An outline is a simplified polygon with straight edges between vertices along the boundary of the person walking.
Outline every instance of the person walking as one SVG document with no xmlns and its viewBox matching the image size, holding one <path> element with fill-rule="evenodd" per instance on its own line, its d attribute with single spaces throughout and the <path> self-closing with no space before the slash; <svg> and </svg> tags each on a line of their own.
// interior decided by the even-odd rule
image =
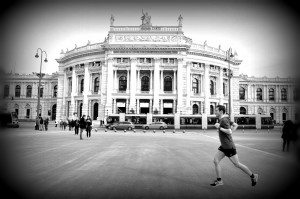
<svg viewBox="0 0 300 199">
<path fill-rule="evenodd" d="M 215 113 L 216 115 L 219 119 L 219 123 L 216 123 L 215 126 L 217 128 L 221 145 L 218 149 L 218 150 L 214 158 L 214 163 L 217 176 L 217 179 L 211 184 L 210 185 L 216 187 L 214 186 L 218 186 L 223 185 L 223 183 L 221 175 L 221 168 L 219 164 L 220 162 L 225 156 L 229 158 L 229 159 L 236 167 L 240 169 L 248 175 L 249 175 L 252 183 L 252 187 L 256 185 L 258 180 L 258 174 L 254 174 L 247 166 L 241 163 L 240 162 L 237 153 L 236 148 L 231 135 L 232 131 L 230 122 L 229 118 L 224 115 L 225 111 L 225 106 L 221 105 L 217 105 Z M 232 125 L 236 130 L 237 125 Z"/>
<path fill-rule="evenodd" d="M 40 115 L 40 126 L 39 124 L 40 128 L 40 131 L 44 131 L 44 121 L 42 117 Z"/>
<path fill-rule="evenodd" d="M 86 129 L 86 124 L 87 126 L 86 121 L 86 117 L 87 116 L 83 115 L 80 120 L 80 125 L 79 123 L 80 127 L 80 140 L 83 140 L 82 135 L 83 130 Z"/>
<path fill-rule="evenodd" d="M 92 120 L 91 120 L 90 116 L 87 116 L 87 120 L 86 121 L 87 125 L 86 129 L 87 133 L 87 138 L 90 139 L 91 135 L 92 124 Z"/>
<path fill-rule="evenodd" d="M 80 122 L 78 118 L 76 118 L 74 122 L 75 135 L 78 135 L 80 124 Z"/>
<path fill-rule="evenodd" d="M 282 134 L 281 138 L 283 139 L 282 151 L 284 152 L 286 147 L 286 151 L 289 152 L 290 141 L 292 140 L 293 133 L 294 129 L 294 125 L 292 121 L 291 120 L 287 120 L 284 124 L 284 125 L 282 129 Z"/>
<path fill-rule="evenodd" d="M 49 118 L 47 117 L 44 121 L 45 131 L 47 131 L 48 130 Z"/>
</svg>

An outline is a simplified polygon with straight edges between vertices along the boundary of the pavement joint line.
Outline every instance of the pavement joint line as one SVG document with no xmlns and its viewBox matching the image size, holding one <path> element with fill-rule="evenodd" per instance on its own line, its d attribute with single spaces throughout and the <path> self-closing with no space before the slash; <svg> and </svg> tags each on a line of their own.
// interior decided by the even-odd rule
<svg viewBox="0 0 300 199">
<path fill-rule="evenodd" d="M 67 144 L 63 145 L 62 145 L 59 147 L 52 148 L 42 151 L 37 152 L 33 154 L 31 154 L 27 156 L 23 157 L 26 158 L 31 157 L 38 154 L 43 153 L 54 150 L 67 146 L 78 143 L 79 142 L 74 142 L 72 143 Z"/>
<path fill-rule="evenodd" d="M 249 147 L 239 144 L 237 144 L 235 143 L 236 146 L 242 147 L 252 150 L 266 154 L 272 156 L 279 158 L 283 158 L 285 157 L 281 156 L 271 153 L 261 150 Z M 200 133 L 199 134 L 201 135 L 212 139 L 219 140 L 218 138 L 213 137 Z"/>
</svg>

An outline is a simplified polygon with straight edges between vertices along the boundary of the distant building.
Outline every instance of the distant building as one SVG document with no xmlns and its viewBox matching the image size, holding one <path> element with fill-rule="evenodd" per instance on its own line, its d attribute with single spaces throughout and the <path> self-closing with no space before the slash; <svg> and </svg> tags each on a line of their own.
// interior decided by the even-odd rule
<svg viewBox="0 0 300 199">
<path fill-rule="evenodd" d="M 33 120 L 37 116 L 36 109 L 37 111 L 38 88 L 39 77 L 35 74 L 15 74 L 11 73 L 6 75 L 5 79 L 3 81 L 3 89 L 1 89 L 1 93 L 4 100 L 2 104 L 2 111 L 16 112 L 20 120 Z M 41 115 L 55 121 L 56 117 L 57 97 L 58 85 L 57 81 L 58 75 L 56 72 L 51 75 L 46 75 L 42 78 L 41 83 L 40 101 L 40 105 Z"/>
</svg>

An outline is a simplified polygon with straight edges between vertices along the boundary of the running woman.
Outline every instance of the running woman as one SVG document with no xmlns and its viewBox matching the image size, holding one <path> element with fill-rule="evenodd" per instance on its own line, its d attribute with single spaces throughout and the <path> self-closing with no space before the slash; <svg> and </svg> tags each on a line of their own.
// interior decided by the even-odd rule
<svg viewBox="0 0 300 199">
<path fill-rule="evenodd" d="M 213 186 L 218 186 L 223 185 L 223 182 L 221 176 L 221 168 L 219 164 L 222 159 L 226 156 L 227 156 L 234 165 L 250 176 L 252 184 L 252 186 L 255 186 L 258 180 L 258 174 L 253 174 L 247 166 L 241 163 L 240 162 L 237 153 L 236 148 L 231 135 L 232 131 L 230 122 L 229 118 L 224 115 L 225 111 L 225 106 L 219 104 L 216 108 L 215 112 L 216 116 L 219 118 L 219 123 L 216 123 L 215 126 L 218 130 L 219 137 L 221 144 L 214 158 L 214 163 L 217 176 L 217 180 L 216 180 L 210 185 Z M 237 127 L 237 124 L 233 122 L 232 126 L 234 131 Z"/>
</svg>

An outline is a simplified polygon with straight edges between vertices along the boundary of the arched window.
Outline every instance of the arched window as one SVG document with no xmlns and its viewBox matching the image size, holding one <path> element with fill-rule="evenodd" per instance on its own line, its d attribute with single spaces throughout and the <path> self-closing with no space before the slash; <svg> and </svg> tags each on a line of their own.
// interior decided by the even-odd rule
<svg viewBox="0 0 300 199">
<path fill-rule="evenodd" d="M 4 97 L 8 97 L 9 95 L 9 85 L 4 85 Z"/>
<path fill-rule="evenodd" d="M 27 98 L 31 98 L 32 94 L 32 86 L 30 85 L 28 85 L 26 89 L 26 96 Z"/>
<path fill-rule="evenodd" d="M 213 95 L 215 94 L 215 90 L 214 81 L 212 80 L 210 80 L 210 94 Z"/>
<path fill-rule="evenodd" d="M 240 114 L 246 114 L 246 108 L 242 107 L 240 107 Z"/>
<path fill-rule="evenodd" d="M 239 90 L 239 96 L 240 100 L 245 100 L 245 89 L 242 87 L 240 87 Z"/>
<path fill-rule="evenodd" d="M 274 94 L 274 90 L 275 89 L 271 88 L 269 90 L 269 99 L 270 101 L 274 101 L 275 99 Z"/>
<path fill-rule="evenodd" d="M 199 105 L 194 104 L 192 108 L 193 110 L 193 114 L 198 114 L 199 113 L 198 106 Z"/>
<path fill-rule="evenodd" d="M 213 115 L 215 110 L 214 111 L 214 106 L 212 105 L 210 105 L 210 115 Z"/>
<path fill-rule="evenodd" d="M 226 96 L 226 86 L 224 81 L 223 84 L 223 95 Z"/>
<path fill-rule="evenodd" d="M 119 79 L 119 91 L 126 91 L 127 87 L 127 78 L 125 76 L 121 76 Z"/>
<path fill-rule="evenodd" d="M 172 91 L 172 78 L 170 76 L 166 76 L 164 79 L 164 91 Z"/>
<path fill-rule="evenodd" d="M 256 99 L 258 100 L 262 100 L 262 89 L 260 88 L 259 87 L 256 91 Z"/>
<path fill-rule="evenodd" d="M 287 92 L 285 88 L 282 88 L 281 91 L 281 99 L 282 101 L 286 101 L 287 99 Z"/>
<path fill-rule="evenodd" d="M 18 84 L 15 88 L 15 97 L 20 97 L 21 88 Z"/>
<path fill-rule="evenodd" d="M 68 93 L 71 94 L 72 90 L 72 77 L 69 77 L 68 80 Z"/>
<path fill-rule="evenodd" d="M 143 76 L 141 79 L 141 91 L 149 91 L 150 89 L 150 84 L 149 77 L 147 76 Z"/>
<path fill-rule="evenodd" d="M 56 98 L 57 96 L 57 85 L 55 85 L 53 91 L 53 97 Z"/>
<path fill-rule="evenodd" d="M 84 79 L 82 79 L 80 83 L 80 93 L 83 93 L 84 89 Z"/>
<path fill-rule="evenodd" d="M 263 114 L 264 112 L 262 108 L 258 108 L 257 113 L 259 114 Z"/>
<path fill-rule="evenodd" d="M 94 93 L 98 93 L 99 89 L 99 79 L 97 76 L 94 81 Z"/>
<path fill-rule="evenodd" d="M 192 89 L 194 94 L 198 94 L 199 92 L 199 80 L 195 78 L 193 78 L 192 85 Z"/>
<path fill-rule="evenodd" d="M 43 97 L 43 93 L 44 89 L 41 85 L 40 90 L 40 97 L 42 98 Z"/>
</svg>

